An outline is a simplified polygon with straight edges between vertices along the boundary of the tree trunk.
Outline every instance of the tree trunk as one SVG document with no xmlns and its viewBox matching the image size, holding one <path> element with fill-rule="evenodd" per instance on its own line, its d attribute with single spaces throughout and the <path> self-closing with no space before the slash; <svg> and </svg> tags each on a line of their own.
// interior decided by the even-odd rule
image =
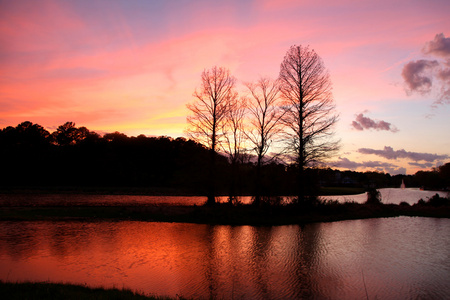
<svg viewBox="0 0 450 300">
<path fill-rule="evenodd" d="M 216 155 L 215 150 L 211 149 L 210 152 L 210 159 L 208 183 L 208 189 L 207 200 L 206 204 L 209 205 L 215 205 L 216 203 L 216 198 L 215 200 L 216 192 L 216 166 L 215 168 L 216 160 Z"/>
</svg>

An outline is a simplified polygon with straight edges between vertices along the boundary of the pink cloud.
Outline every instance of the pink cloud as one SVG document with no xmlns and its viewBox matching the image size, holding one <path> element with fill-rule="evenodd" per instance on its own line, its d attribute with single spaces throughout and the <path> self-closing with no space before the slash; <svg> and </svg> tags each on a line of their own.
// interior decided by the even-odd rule
<svg viewBox="0 0 450 300">
<path fill-rule="evenodd" d="M 368 117 L 366 117 L 361 113 L 357 115 L 356 116 L 356 120 L 352 122 L 352 127 L 357 130 L 362 131 L 366 129 L 374 129 L 378 131 L 385 131 L 398 132 L 398 129 L 394 126 L 388 122 L 382 120 L 378 121 L 376 121 Z"/>
<path fill-rule="evenodd" d="M 436 34 L 435 39 L 427 43 L 423 49 L 423 52 L 427 54 L 435 55 L 440 56 L 446 58 L 446 57 L 450 57 L 450 37 L 446 38 L 444 34 L 440 33 L 441 34 Z"/>
<path fill-rule="evenodd" d="M 158 116 L 171 114 L 178 119 L 183 113 L 184 105 L 191 100 L 192 91 L 198 86 L 201 71 L 214 65 L 225 66 L 241 81 L 252 81 L 262 75 L 273 77 L 278 76 L 279 64 L 291 44 L 310 44 L 319 54 L 330 69 L 336 98 L 345 110 L 345 103 L 351 103 L 353 112 L 362 94 L 379 104 L 386 100 L 385 94 L 397 96 L 395 88 L 385 85 L 385 79 L 378 74 L 393 63 L 386 53 L 413 43 L 422 36 L 422 30 L 409 32 L 409 27 L 430 12 L 425 9 L 420 11 L 405 4 L 402 15 L 387 2 L 373 4 L 374 9 L 367 10 L 365 4 L 349 1 L 342 2 L 284 1 L 218 3 L 194 2 L 175 8 L 173 2 L 106 2 L 70 2 L 38 1 L 6 1 L 0 11 L 0 104 L 8 110 L 2 110 L 2 119 L 22 121 L 27 116 L 46 118 L 47 122 L 58 122 L 62 116 L 75 116 L 98 127 L 113 126 L 113 121 L 125 129 L 127 123 L 140 128 L 155 126 Z M 385 35 L 397 28 L 398 34 Z"/>
<path fill-rule="evenodd" d="M 410 91 L 417 91 L 421 93 L 427 93 L 431 91 L 432 83 L 432 74 L 435 68 L 439 66 L 439 63 L 435 60 L 420 60 L 416 61 L 412 61 L 406 64 L 403 69 L 402 75 Z"/>
<path fill-rule="evenodd" d="M 372 154 L 380 156 L 387 159 L 392 160 L 403 158 L 415 161 L 416 162 L 421 161 L 432 162 L 438 160 L 442 160 L 450 158 L 445 154 L 441 155 L 429 153 L 423 153 L 407 151 L 403 149 L 395 150 L 392 147 L 386 146 L 381 150 L 366 148 L 362 148 L 358 149 L 358 152 L 364 154 Z"/>
<path fill-rule="evenodd" d="M 424 95 L 434 92 L 436 94 L 432 96 L 436 98 L 432 106 L 435 108 L 439 105 L 450 104 L 450 58 L 450 44 L 450 38 L 445 38 L 444 34 L 440 33 L 435 36 L 434 40 L 427 42 L 422 50 L 424 53 L 437 59 L 422 59 L 414 61 L 411 61 L 404 65 L 402 72 L 402 75 L 407 88 L 406 89 L 407 93 L 410 94 L 415 92 Z"/>
<path fill-rule="evenodd" d="M 378 161 L 368 161 L 358 162 L 350 160 L 345 157 L 339 157 L 338 161 L 332 162 L 332 165 L 342 169 L 359 170 L 357 169 L 368 170 L 375 170 L 380 172 L 384 172 L 388 173 L 392 175 L 401 174 L 406 174 L 407 171 L 406 168 L 390 163 Z"/>
</svg>

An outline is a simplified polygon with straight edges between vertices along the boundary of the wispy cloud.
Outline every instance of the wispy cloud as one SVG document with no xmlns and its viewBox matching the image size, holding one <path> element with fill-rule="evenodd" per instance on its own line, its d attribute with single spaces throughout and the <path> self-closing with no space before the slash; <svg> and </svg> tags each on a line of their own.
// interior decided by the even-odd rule
<svg viewBox="0 0 450 300">
<path fill-rule="evenodd" d="M 351 123 L 352 127 L 357 130 L 361 131 L 365 130 L 374 129 L 378 131 L 387 131 L 396 132 L 400 131 L 394 126 L 390 123 L 382 120 L 380 121 L 376 121 L 368 117 L 366 117 L 361 113 L 356 115 L 356 120 Z"/>
<path fill-rule="evenodd" d="M 435 164 L 428 162 L 424 163 L 412 162 L 407 163 L 412 166 L 417 167 L 423 169 L 428 169 L 434 166 Z"/>
<path fill-rule="evenodd" d="M 357 151 L 362 154 L 371 154 L 375 155 L 380 156 L 387 159 L 392 160 L 403 158 L 412 160 L 416 162 L 420 161 L 431 162 L 438 160 L 448 159 L 450 156 L 443 154 L 443 155 L 427 153 L 411 152 L 407 151 L 403 149 L 395 150 L 392 147 L 386 146 L 381 150 L 366 148 L 361 148 Z"/>
<path fill-rule="evenodd" d="M 346 169 L 355 170 L 359 168 L 365 169 L 369 169 L 386 172 L 393 175 L 398 174 L 406 174 L 406 168 L 397 166 L 397 165 L 390 163 L 378 161 L 368 161 L 358 162 L 352 161 L 347 158 L 343 157 L 339 157 L 338 161 L 333 162 L 332 165 L 342 168 Z"/>
</svg>

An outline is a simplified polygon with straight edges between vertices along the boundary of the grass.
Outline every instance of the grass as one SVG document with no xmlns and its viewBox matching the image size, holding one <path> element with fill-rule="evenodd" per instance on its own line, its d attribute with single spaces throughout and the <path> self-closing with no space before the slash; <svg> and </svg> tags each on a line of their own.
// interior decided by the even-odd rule
<svg viewBox="0 0 450 300">
<path fill-rule="evenodd" d="M 60 283 L 38 282 L 26 282 L 16 283 L 0 281 L 0 294 L 2 299 L 15 300 L 20 300 L 27 299 L 31 300 L 36 299 L 51 299 L 78 300 L 82 299 L 91 300 L 107 300 L 111 299 L 132 300 L 164 300 L 175 299 L 175 298 L 146 295 L 140 294 L 127 289 L 116 289 L 92 288 L 84 286 Z"/>
</svg>

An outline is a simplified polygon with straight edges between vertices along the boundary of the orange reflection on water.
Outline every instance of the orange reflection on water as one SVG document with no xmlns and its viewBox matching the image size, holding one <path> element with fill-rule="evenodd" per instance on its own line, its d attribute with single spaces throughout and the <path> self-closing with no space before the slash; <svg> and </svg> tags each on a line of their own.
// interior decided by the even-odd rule
<svg viewBox="0 0 450 300">
<path fill-rule="evenodd" d="M 219 226 L 173 223 L 129 222 L 0 222 L 0 279 L 11 281 L 46 281 L 67 282 L 92 286 L 125 287 L 147 293 L 172 296 L 181 295 L 188 298 L 298 299 L 303 298 L 364 299 L 366 287 L 369 295 L 385 299 L 426 297 L 437 299 L 450 292 L 447 282 L 450 268 L 447 249 L 450 245 L 448 231 L 450 220 L 440 220 L 402 217 L 398 218 L 352 221 L 296 226 L 255 227 L 249 226 Z"/>
</svg>

